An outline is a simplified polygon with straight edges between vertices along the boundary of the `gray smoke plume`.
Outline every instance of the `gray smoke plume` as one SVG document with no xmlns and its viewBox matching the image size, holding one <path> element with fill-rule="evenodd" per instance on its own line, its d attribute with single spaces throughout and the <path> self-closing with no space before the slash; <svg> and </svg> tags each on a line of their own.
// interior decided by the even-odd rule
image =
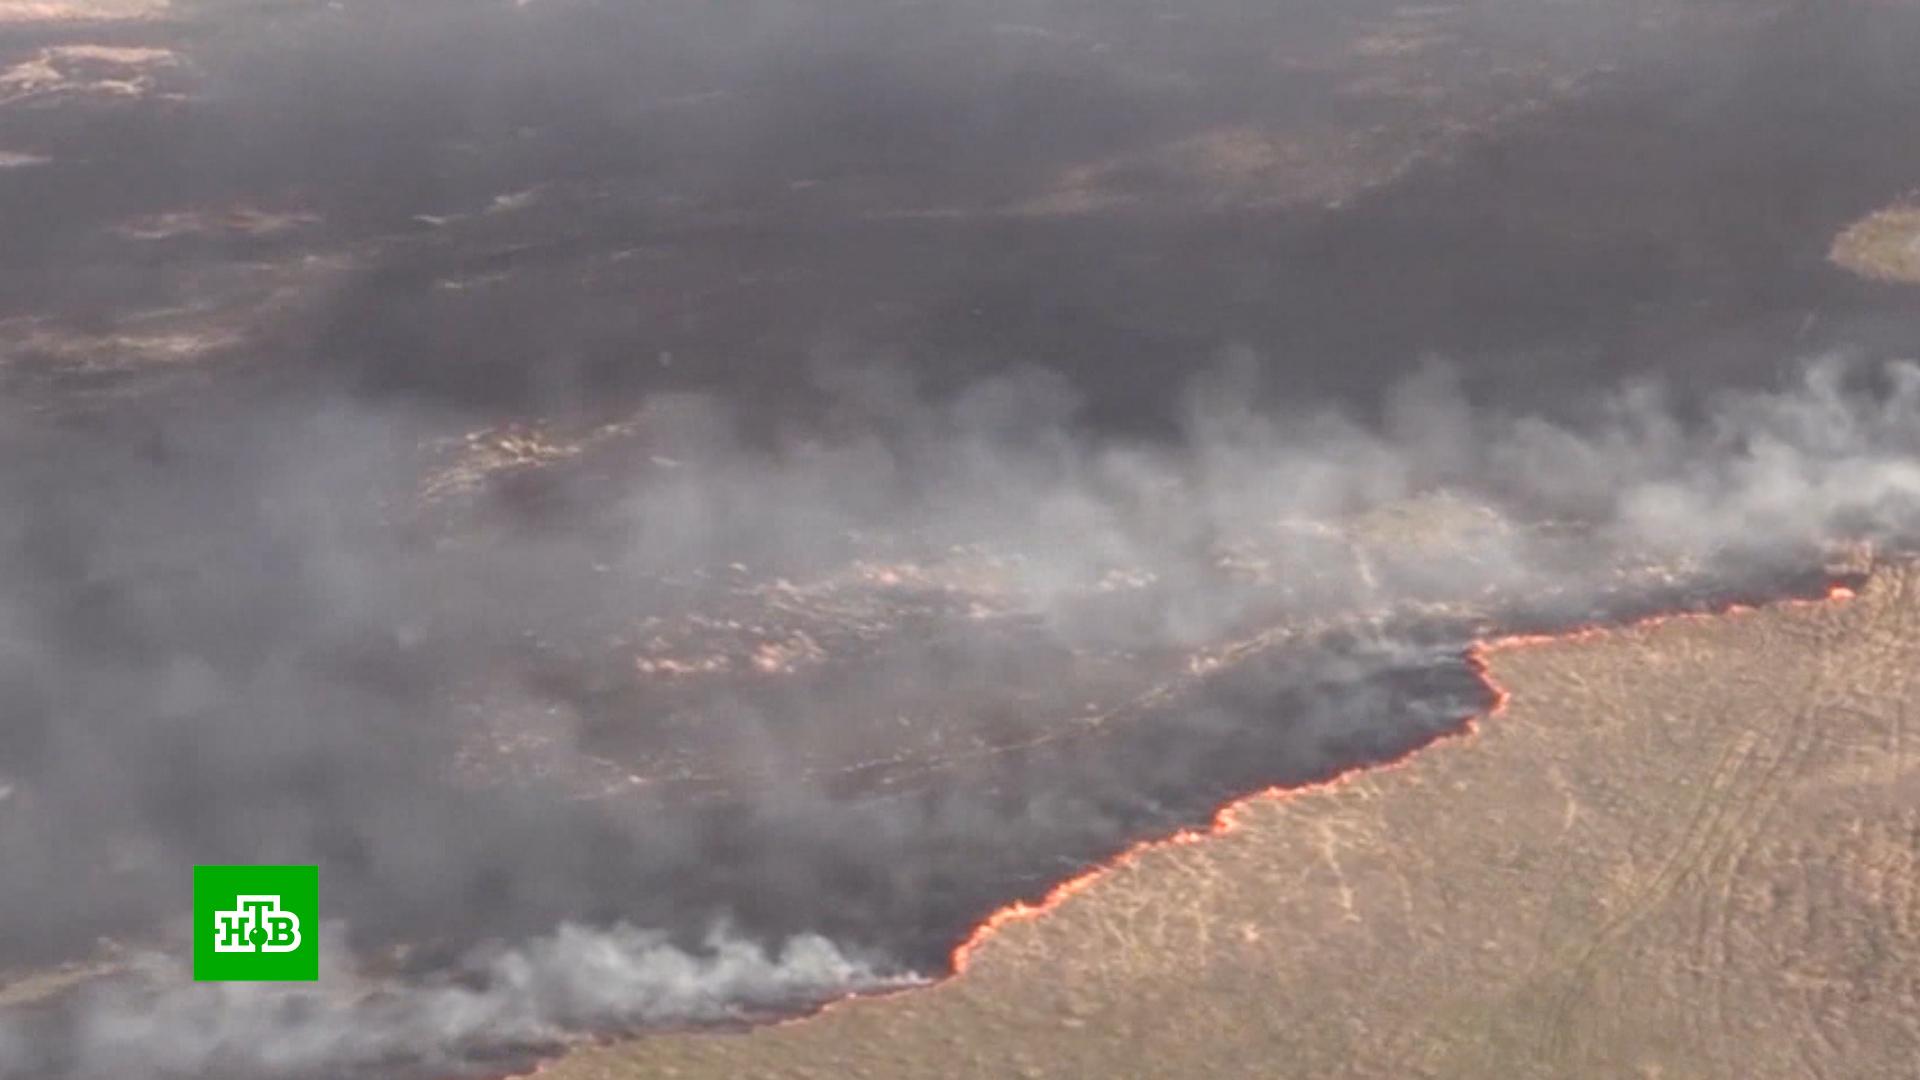
<svg viewBox="0 0 1920 1080">
<path fill-rule="evenodd" d="M 1193 394 L 1185 436 L 1171 443 L 1101 440 L 1074 433 L 1070 398 L 1029 380 L 985 385 L 947 405 L 843 390 L 858 439 L 822 434 L 771 452 L 735 439 L 719 403 L 674 398 L 650 406 L 648 448 L 673 462 L 558 492 L 532 528 L 481 527 L 463 547 L 407 538 L 417 486 L 398 482 L 428 430 L 425 418 L 340 405 L 173 426 L 116 448 L 98 436 L 8 470 L 4 616 L 12 722 L 1 834 L 8 941 L 50 960 L 101 934 L 177 937 L 185 866 L 200 862 L 315 859 L 347 931 L 327 945 L 348 957 L 419 945 L 421 954 L 368 983 L 337 967 L 319 993 L 184 987 L 179 968 L 157 961 L 73 997 L 40 1022 L 14 1021 L 20 1075 L 274 1075 L 454 1064 L 608 1028 L 737 1018 L 905 980 L 994 895 L 1018 894 L 1015 863 L 962 883 L 998 847 L 1096 855 L 1250 786 L 1313 777 L 1413 745 L 1477 707 L 1457 651 L 1473 630 L 1524 619 L 1576 621 L 1661 585 L 1767 584 L 1837 543 L 1909 541 L 1920 524 L 1920 365 L 1867 369 L 1829 359 L 1781 391 L 1719 394 L 1689 423 L 1649 384 L 1602 399 L 1582 423 L 1554 423 L 1471 404 L 1439 364 L 1399 387 L 1376 426 L 1320 410 L 1280 419 L 1241 406 L 1231 369 Z M 804 596 L 835 559 L 874 557 L 855 537 L 881 535 L 889 558 L 993 562 L 997 592 L 942 585 L 949 601 L 977 595 L 1006 639 L 951 637 L 952 614 L 881 627 L 885 649 L 849 659 L 838 673 L 769 690 L 745 674 L 633 702 L 704 718 L 713 790 L 636 776 L 636 791 L 667 782 L 665 801 L 600 799 L 574 783 L 597 768 L 591 698 L 553 680 L 541 657 L 652 618 L 738 603 L 740 594 L 697 577 L 719 561 L 782 560 L 796 574 L 747 596 Z M 1100 652 L 1185 658 L 1058 757 L 1045 751 L 902 791 L 837 789 L 838 761 L 868 768 L 870 716 L 941 700 L 949 725 L 920 765 L 941 768 L 957 743 L 1007 746 L 995 682 L 1042 685 Z M 497 728 L 468 722 L 468 704 L 543 742 L 534 781 L 459 778 L 453 764 Z M 901 589 L 865 583 L 831 594 L 855 618 L 886 616 Z M 1076 730 L 1071 706 L 1030 697 L 1033 738 Z M 578 918 L 640 921 L 652 930 L 545 929 Z M 738 921 L 730 936 L 706 936 L 715 917 Z"/>
<path fill-rule="evenodd" d="M 1837 548 L 1908 545 L 1920 530 L 1920 365 L 1911 302 L 1826 267 L 1829 237 L 1920 177 L 1920 17 L 1882 4 L 1779 16 L 1770 5 L 1466 5 L 1035 2 L 468 0 L 0 4 L 0 972 L 8 982 L 89 957 L 116 972 L 0 1013 L 0 1073 L 25 1077 L 400 1075 L 485 1065 L 596 1031 L 751 1020 L 944 969 L 952 943 L 985 914 L 1250 789 L 1306 781 L 1413 750 L 1486 704 L 1460 653 L 1475 636 L 1816 587 Z M 195 863 L 319 863 L 328 973 L 319 988 L 192 987 L 181 969 Z"/>
<path fill-rule="evenodd" d="M 799 937 L 773 952 L 717 931 L 696 951 L 681 950 L 660 934 L 620 926 L 600 932 L 564 925 L 552 934 L 471 959 L 461 984 L 445 976 L 407 983 L 359 975 L 334 963 L 324 969 L 319 984 L 194 984 L 185 965 L 161 954 L 140 955 L 31 1025 L 16 1022 L 0 1028 L 0 1077 L 63 1075 L 136 1078 L 182 1076 L 330 1076 L 376 1070 L 426 1076 L 462 1076 L 480 1062 L 512 1062 L 513 1055 L 552 1051 L 585 1033 L 653 1026 L 743 1022 L 825 1002 L 842 994 L 908 987 L 911 976 L 882 975 L 819 937 Z M 321 955 L 331 958 L 342 952 L 338 942 Z"/>
</svg>

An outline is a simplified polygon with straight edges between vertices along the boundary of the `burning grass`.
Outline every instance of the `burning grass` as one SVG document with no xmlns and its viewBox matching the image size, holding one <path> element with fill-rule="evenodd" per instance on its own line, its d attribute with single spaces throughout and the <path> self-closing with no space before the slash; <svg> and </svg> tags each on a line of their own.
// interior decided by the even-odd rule
<svg viewBox="0 0 1920 1080">
<path fill-rule="evenodd" d="M 954 956 L 964 975 L 932 989 L 833 1009 L 816 1019 L 741 1035 L 670 1036 L 590 1050 L 543 1069 L 546 1077 L 1251 1075 L 1275 1060 L 1306 1076 L 1669 1075 L 1714 1069 L 1747 1076 L 1896 1075 L 1914 1038 L 1915 901 L 1911 758 L 1900 720 L 1920 644 L 1914 569 L 1897 567 L 1821 600 L 1492 643 L 1480 651 L 1507 714 L 1468 743 L 1426 752 L 1387 776 L 1367 769 L 1332 784 L 1248 798 L 1222 812 L 1211 828 L 1140 848 L 1029 903 L 998 912 Z"/>
</svg>

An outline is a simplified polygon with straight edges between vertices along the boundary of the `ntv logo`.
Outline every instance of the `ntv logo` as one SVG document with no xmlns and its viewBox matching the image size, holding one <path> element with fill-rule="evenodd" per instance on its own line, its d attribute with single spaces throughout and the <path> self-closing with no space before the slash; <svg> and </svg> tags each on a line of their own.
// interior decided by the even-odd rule
<svg viewBox="0 0 1920 1080">
<path fill-rule="evenodd" d="M 318 979 L 318 944 L 312 931 L 317 925 L 317 866 L 195 866 L 194 871 L 194 977 L 196 981 L 313 981 Z"/>
<path fill-rule="evenodd" d="M 280 908 L 281 897 L 274 895 L 242 895 L 237 898 L 237 909 L 214 912 L 216 926 L 214 948 L 216 952 L 253 952 L 282 953 L 296 951 L 301 943 L 299 917 Z"/>
</svg>

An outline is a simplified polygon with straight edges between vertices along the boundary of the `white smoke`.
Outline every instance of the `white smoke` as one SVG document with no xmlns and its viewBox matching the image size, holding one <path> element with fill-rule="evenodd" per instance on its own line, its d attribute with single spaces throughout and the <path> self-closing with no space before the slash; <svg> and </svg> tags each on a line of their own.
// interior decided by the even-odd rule
<svg viewBox="0 0 1920 1080">
<path fill-rule="evenodd" d="M 126 971 L 85 988 L 68 1004 L 74 1034 L 59 1047 L 36 1047 L 23 1028 L 0 1028 L 0 1077 L 25 1079 L 46 1074 L 49 1066 L 66 1075 L 130 1080 L 236 1074 L 250 1076 L 337 1076 L 367 1069 L 453 1074 L 501 1054 L 557 1047 L 584 1032 L 737 1021 L 819 1004 L 842 995 L 910 985 L 914 976 L 884 971 L 817 936 L 798 936 L 773 951 L 716 929 L 698 951 L 678 948 L 664 934 L 622 926 L 600 931 L 566 924 L 550 935 L 475 959 L 458 980 L 444 976 L 423 983 L 368 976 L 332 963 L 317 984 L 194 983 L 185 965 L 171 957 L 149 953 L 134 960 Z M 323 942 L 322 958 L 346 956 L 342 941 Z"/>
<path fill-rule="evenodd" d="M 1002 382 L 943 407 L 891 393 L 852 428 L 898 435 L 752 451 L 725 438 L 724 413 L 696 404 L 696 447 L 670 446 L 682 464 L 641 475 L 623 500 L 594 509 L 630 537 L 628 563 L 594 579 L 597 587 L 745 545 L 826 549 L 845 532 L 886 529 L 1013 553 L 1024 602 L 1062 642 L 1120 633 L 1100 607 L 1076 622 L 1073 604 L 1117 565 L 1140 568 L 1164 589 L 1129 612 L 1129 632 L 1154 649 L 1214 641 L 1242 610 L 1247 587 L 1214 571 L 1218 550 L 1244 536 L 1265 537 L 1280 585 L 1327 575 L 1342 603 L 1475 598 L 1497 587 L 1523 606 L 1538 595 L 1597 596 L 1613 566 L 1642 560 L 1698 568 L 1747 560 L 1775 566 L 1837 541 L 1901 544 L 1920 536 L 1920 365 L 1903 361 L 1871 370 L 1827 359 L 1781 389 L 1724 393 L 1687 416 L 1652 384 L 1626 387 L 1557 422 L 1472 404 L 1442 365 L 1400 387 L 1378 425 L 1323 410 L 1277 416 L 1248 404 L 1227 376 L 1193 397 L 1185 437 L 1167 444 L 1101 442 L 1073 434 L 1070 404 Z M 0 1024 L 0 1076 L 292 1076 L 444 1069 L 601 1030 L 738 1020 L 913 979 L 821 935 L 717 934 L 691 952 L 656 931 L 562 927 L 548 936 L 474 957 L 458 974 L 412 981 L 330 968 L 318 987 L 193 984 L 177 962 L 149 957 L 130 974 L 86 986 L 52 1011 Z M 245 748 L 232 776 L 328 769 L 354 784 L 328 803 L 283 807 L 285 836 L 321 828 L 377 846 L 375 864 L 415 868 L 363 884 L 363 904 L 433 888 L 456 897 L 476 867 L 507 865 L 566 904 L 594 899 L 598 850 L 570 831 L 592 817 L 523 820 L 474 800 L 439 818 L 406 800 L 436 756 L 396 759 L 386 743 L 429 719 L 404 710 L 373 713 L 349 676 L 322 666 L 283 681 L 226 684 L 198 668 L 185 745 Z M 318 444 L 267 470 L 279 537 L 307 556 L 302 589 L 276 577 L 244 578 L 248 607 L 284 611 L 264 632 L 292 651 L 334 626 L 409 626 L 437 603 L 455 660 L 485 662 L 466 638 L 538 613 L 564 621 L 581 601 L 538 574 L 570 540 L 512 539 L 482 577 L 437 578 L 385 553 L 381 523 L 354 522 L 352 484 L 326 477 L 352 454 L 324 430 Z M 777 894 L 803 929 L 831 916 L 840 867 L 872 870 L 879 913 L 914 912 L 925 898 L 927 845 L 972 850 L 1042 826 L 1123 840 L 1118 804 L 1138 780 L 1119 767 L 1090 793 L 1044 792 L 1011 809 L 959 799 L 917 818 L 911 807 L 875 811 L 806 790 L 774 768 L 755 825 L 769 838 L 717 871 L 737 888 Z M 142 666 L 39 630 L 35 561 L 0 576 L 0 622 L 38 652 L 62 741 L 28 794 L 88 793 L 54 833 L 21 832 L 18 887 L 89 870 L 69 864 L 90 835 L 147 843 L 155 882 L 189 861 L 204 822 L 163 823 L 136 802 L 116 817 L 95 805 L 111 787 L 61 779 L 112 773 L 146 785 L 162 807 L 196 806 L 211 782 L 158 775 L 119 719 L 181 694 L 177 664 Z M 104 486 L 110 530 L 141 557 L 123 575 L 147 587 L 135 626 L 162 656 L 188 642 L 218 655 L 233 620 L 221 609 L 184 623 L 204 596 L 154 566 L 201 567 L 210 548 L 173 494 Z M 1348 521 L 1445 491 L 1499 523 L 1568 522 L 1571 532 L 1492 527 L 1454 545 L 1418 516 L 1380 575 L 1355 571 L 1344 548 L 1275 539 L 1274 523 Z M 973 688 L 982 670 L 912 656 L 797 707 L 856 713 L 876 685 Z M 675 872 L 696 838 L 667 821 L 621 833 L 636 905 Z M 1301 724 L 1300 759 L 1324 763 L 1330 745 L 1391 736 L 1387 700 L 1355 716 L 1331 696 Z M 1203 749 L 1239 726 L 1269 721 L 1215 708 L 1173 716 Z M 257 526 L 247 514 L 211 535 L 245 552 Z M 101 568 L 123 560 L 87 527 L 75 528 Z M 384 417 L 348 425 L 350 447 L 370 445 L 366 429 L 406 425 Z M 1206 768 L 1198 755 L 1154 763 L 1161 778 Z M 1330 611 L 1311 596 L 1261 618 Z M 193 494 L 210 482 L 185 467 L 166 474 Z M 285 744 L 250 737 L 269 720 L 284 726 Z M 46 909 L 22 901 L 8 917 L 38 917 Z M 212 770 L 226 759 L 204 754 L 187 760 Z M 1306 679 L 1282 664 L 1265 679 Z M 73 545 L 41 545 L 50 560 Z M 215 554 L 211 574 L 236 563 Z"/>
<path fill-rule="evenodd" d="M 1705 422 L 1686 424 L 1656 382 L 1635 383 L 1590 403 L 1579 420 L 1561 423 L 1474 407 L 1461 393 L 1449 368 L 1438 364 L 1396 389 L 1384 429 L 1378 432 L 1327 414 L 1277 426 L 1242 409 L 1199 410 L 1192 429 L 1206 465 L 1199 475 L 1211 504 L 1240 519 L 1349 514 L 1442 487 L 1485 500 L 1520 517 L 1560 517 L 1592 527 L 1615 551 L 1671 554 L 1790 547 L 1845 536 L 1887 540 L 1912 534 L 1920 510 L 1920 363 L 1896 361 L 1869 373 L 1836 356 L 1809 363 L 1795 383 L 1782 388 L 1721 393 L 1705 404 Z"/>
</svg>

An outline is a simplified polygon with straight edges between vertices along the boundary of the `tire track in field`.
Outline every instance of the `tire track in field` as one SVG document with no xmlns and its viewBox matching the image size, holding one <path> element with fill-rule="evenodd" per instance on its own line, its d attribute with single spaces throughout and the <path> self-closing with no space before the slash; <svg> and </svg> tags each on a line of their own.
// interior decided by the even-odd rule
<svg viewBox="0 0 1920 1080">
<path fill-rule="evenodd" d="M 1687 1011 L 1691 1023 L 1718 1062 L 1739 1060 L 1729 1043 L 1738 1027 L 1730 999 L 1728 978 L 1734 969 L 1734 894 L 1744 870 L 1750 866 L 1755 842 L 1768 833 L 1793 786 L 1828 740 L 1828 727 L 1821 719 L 1829 710 L 1837 683 L 1830 623 L 1809 636 L 1806 643 L 1822 656 L 1797 708 L 1783 708 L 1777 729 L 1786 731 L 1774 760 L 1753 782 L 1743 810 L 1731 816 L 1726 836 L 1717 850 L 1710 853 L 1699 868 L 1695 916 L 1687 951 L 1698 994 L 1688 996 L 1700 1006 Z M 1825 1074 L 1816 1068 L 1806 1074 L 1818 1080 Z"/>
<path fill-rule="evenodd" d="M 1750 845 L 1759 825 L 1780 804 L 1784 778 L 1801 770 L 1819 740 L 1818 725 L 1806 721 L 1807 712 L 1781 708 L 1768 710 L 1769 723 L 1746 726 L 1720 757 L 1690 812 L 1688 823 L 1653 875 L 1629 896 L 1623 910 L 1603 922 L 1568 960 L 1561 960 L 1542 1033 L 1541 1053 L 1547 1062 L 1571 1064 L 1578 1050 L 1576 1029 L 1581 1001 L 1590 994 L 1602 959 L 1641 926 L 1649 916 L 1685 894 L 1694 882 L 1712 882 L 1717 874 L 1725 880 L 1723 891 L 1731 892 L 1730 870 Z M 1727 953 L 1724 907 L 1718 915 L 1695 915 L 1693 937 L 1720 941 L 1716 955 Z M 1784 701 L 1824 700 L 1832 674 L 1825 664 L 1815 669 L 1801 690 Z M 1723 987 L 1709 984 L 1705 993 L 1710 1011 L 1717 1017 L 1727 1017 Z M 1725 1021 L 1714 1030 L 1702 1030 L 1697 1009 L 1685 1018 L 1699 1037 L 1724 1043 Z"/>
</svg>

